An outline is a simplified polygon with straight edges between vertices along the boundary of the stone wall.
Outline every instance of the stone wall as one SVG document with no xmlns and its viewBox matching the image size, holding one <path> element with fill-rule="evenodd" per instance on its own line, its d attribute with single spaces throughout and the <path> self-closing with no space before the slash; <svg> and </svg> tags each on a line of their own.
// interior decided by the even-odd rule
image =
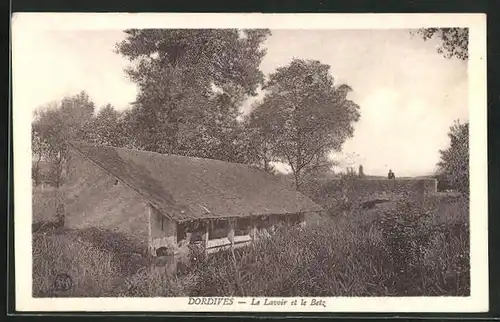
<svg viewBox="0 0 500 322">
<path fill-rule="evenodd" d="M 177 223 L 163 215 L 162 213 L 155 208 L 150 206 L 149 212 L 150 220 L 150 232 L 151 230 L 150 250 L 154 255 L 159 247 L 164 247 L 173 251 L 178 251 L 177 242 Z"/>
<path fill-rule="evenodd" d="M 377 180 L 353 180 L 348 183 L 348 187 L 347 189 L 360 195 L 369 197 L 370 196 L 380 194 L 393 194 L 391 195 L 416 194 L 425 195 L 432 194 L 437 192 L 437 179 L 397 179 L 393 180 L 383 179 Z"/>
<path fill-rule="evenodd" d="M 397 179 L 393 180 L 383 179 L 360 179 L 355 178 L 347 180 L 332 180 L 321 188 L 319 203 L 324 205 L 328 208 L 346 196 L 350 202 L 362 202 L 375 199 L 381 199 L 408 196 L 420 198 L 437 192 L 437 179 Z"/>
<path fill-rule="evenodd" d="M 77 151 L 71 148 L 69 152 L 68 169 L 65 185 L 60 189 L 64 191 L 65 221 L 65 226 L 69 228 L 83 229 L 93 227 L 104 229 L 123 234 L 132 239 L 139 246 L 146 248 L 148 244 L 148 214 L 147 203 L 140 195 L 128 186 L 84 157 Z"/>
</svg>

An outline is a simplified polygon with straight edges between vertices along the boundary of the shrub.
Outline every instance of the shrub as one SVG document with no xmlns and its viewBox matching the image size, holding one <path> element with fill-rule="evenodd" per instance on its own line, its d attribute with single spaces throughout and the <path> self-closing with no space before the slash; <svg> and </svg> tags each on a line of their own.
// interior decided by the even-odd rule
<svg viewBox="0 0 500 322">
<path fill-rule="evenodd" d="M 390 254 L 392 278 L 388 287 L 395 290 L 402 295 L 468 295 L 469 289 L 469 247 L 468 240 L 469 233 L 467 220 L 462 216 L 452 221 L 444 222 L 439 217 L 439 210 L 435 205 L 419 206 L 408 200 L 400 200 L 395 208 L 384 212 L 377 221 Z M 468 211 L 466 206 L 463 210 Z"/>
</svg>

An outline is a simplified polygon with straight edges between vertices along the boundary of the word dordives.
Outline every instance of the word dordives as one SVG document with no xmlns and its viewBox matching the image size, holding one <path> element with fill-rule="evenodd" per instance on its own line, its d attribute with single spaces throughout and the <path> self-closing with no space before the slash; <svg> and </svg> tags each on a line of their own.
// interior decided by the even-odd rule
<svg viewBox="0 0 500 322">
<path fill-rule="evenodd" d="M 233 298 L 215 297 L 199 297 L 193 298 L 195 297 L 190 297 L 187 305 L 233 305 L 234 300 Z"/>
</svg>

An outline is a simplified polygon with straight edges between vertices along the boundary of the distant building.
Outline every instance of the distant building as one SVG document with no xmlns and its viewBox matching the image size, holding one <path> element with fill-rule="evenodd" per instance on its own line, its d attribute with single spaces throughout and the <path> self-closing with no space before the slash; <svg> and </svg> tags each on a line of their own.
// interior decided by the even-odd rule
<svg viewBox="0 0 500 322">
<path fill-rule="evenodd" d="M 153 256 L 161 253 L 176 254 L 181 253 L 194 244 L 199 245 L 206 254 L 222 249 L 245 245 L 281 223 L 304 225 L 307 214 L 323 211 L 321 207 L 300 193 L 288 187 L 279 179 L 263 171 L 244 165 L 208 159 L 159 154 L 151 152 L 101 146 L 72 142 L 69 147 L 67 197 L 65 225 L 74 228 L 98 227 L 124 233 L 149 250 Z"/>
</svg>

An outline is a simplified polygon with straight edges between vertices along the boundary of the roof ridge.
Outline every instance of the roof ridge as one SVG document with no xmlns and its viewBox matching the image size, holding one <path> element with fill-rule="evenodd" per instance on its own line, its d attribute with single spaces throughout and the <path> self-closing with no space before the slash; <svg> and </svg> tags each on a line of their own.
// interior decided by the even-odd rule
<svg viewBox="0 0 500 322">
<path fill-rule="evenodd" d="M 82 141 L 67 141 L 74 147 L 73 143 L 90 146 L 97 147 L 109 148 L 127 151 L 145 153 L 155 155 L 161 157 L 174 157 L 190 159 L 205 160 L 213 162 L 219 162 L 233 165 L 237 165 L 252 169 L 254 168 L 247 164 L 236 162 L 227 161 L 209 158 L 200 157 L 192 156 L 186 156 L 178 154 L 171 154 L 161 153 L 153 151 L 147 150 L 133 149 L 122 147 L 118 147 L 110 145 L 99 144 Z"/>
<path fill-rule="evenodd" d="M 218 163 L 216 162 L 234 166 L 240 166 L 246 169 L 257 170 L 262 173 L 273 179 L 280 183 L 282 183 L 281 179 L 277 176 L 269 173 L 261 169 L 259 169 L 251 165 L 240 163 L 207 158 L 191 156 L 185 156 L 174 154 L 165 154 L 157 152 L 146 150 L 133 149 L 122 147 L 115 147 L 115 146 L 99 144 L 82 141 L 67 141 L 73 145 L 71 142 L 78 144 L 96 147 L 111 148 L 111 149 L 120 150 L 127 152 L 134 152 L 143 153 L 155 156 L 162 158 L 175 157 L 185 159 L 205 160 L 211 162 Z M 293 190 L 301 195 L 305 196 L 303 193 L 295 189 L 291 189 Z"/>
<path fill-rule="evenodd" d="M 192 157 L 165 154 L 149 151 L 115 147 L 93 143 L 70 141 L 68 145 L 96 166 L 104 170 L 142 196 L 151 204 L 172 217 L 175 221 L 193 220 L 210 217 L 216 218 L 250 216 L 258 214 L 262 215 L 274 212 L 278 214 L 294 213 L 293 209 L 303 211 L 318 211 L 321 207 L 304 194 L 287 185 L 278 177 L 252 166 L 205 158 L 194 158 L 203 162 L 189 161 Z M 201 208 L 209 209 L 208 213 Z M 250 192 L 256 195 L 246 195 Z M 241 184 L 242 179 L 247 183 Z"/>
</svg>

